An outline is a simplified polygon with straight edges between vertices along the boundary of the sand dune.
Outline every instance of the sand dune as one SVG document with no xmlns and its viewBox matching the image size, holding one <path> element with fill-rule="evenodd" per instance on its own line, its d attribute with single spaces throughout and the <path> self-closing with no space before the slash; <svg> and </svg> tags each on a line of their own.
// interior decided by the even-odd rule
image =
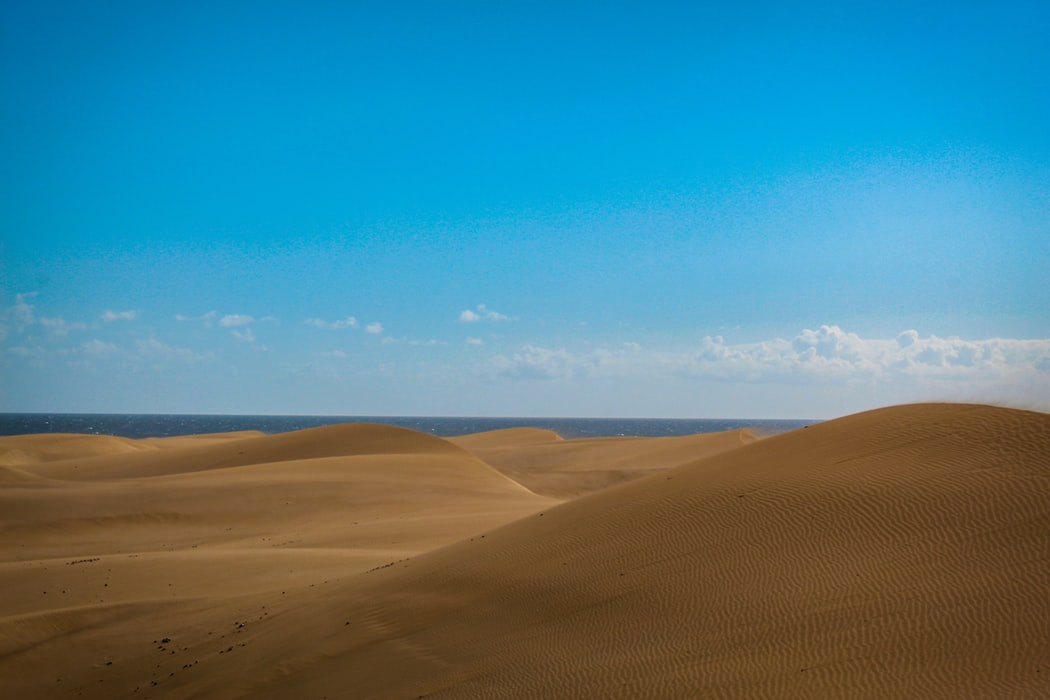
<svg viewBox="0 0 1050 700">
<path fill-rule="evenodd" d="M 469 454 L 439 438 L 389 426 L 345 425 L 171 449 L 140 451 L 20 466 L 18 483 L 33 483 L 37 488 L 7 488 L 0 495 L 5 527 L 2 543 L 11 553 L 24 548 L 35 558 L 60 557 L 79 550 L 98 554 L 163 551 L 287 540 L 303 546 L 373 547 L 380 542 L 414 551 L 449 541 L 441 533 L 451 526 L 454 538 L 461 533 L 452 524 L 462 520 L 463 534 L 473 531 L 476 519 L 506 522 L 504 513 L 530 512 L 549 503 Z M 441 520 L 418 533 L 411 528 L 389 526 L 386 520 L 438 516 Z M 373 521 L 384 522 L 379 534 L 371 535 Z M 423 543 L 407 544 L 423 536 Z"/>
<path fill-rule="evenodd" d="M 511 429 L 487 432 L 448 440 L 465 448 L 506 475 L 538 493 L 560 498 L 572 498 L 630 480 L 655 471 L 660 471 L 741 446 L 758 439 L 749 429 L 735 430 L 719 433 L 674 437 L 640 439 L 618 437 L 565 440 L 552 431 L 539 429 Z"/>
<path fill-rule="evenodd" d="M 104 435 L 48 434 L 49 435 L 10 436 L 0 437 L 0 466 L 12 466 L 70 459 L 103 456 L 148 450 L 151 446 L 144 442 Z"/>
<path fill-rule="evenodd" d="M 876 410 L 758 441 L 745 434 L 668 439 L 573 441 L 531 428 L 445 440 L 380 426 L 228 440 L 151 450 L 163 467 L 124 453 L 9 467 L 27 478 L 0 482 L 4 600 L 0 604 L 0 695 L 7 697 L 411 698 L 538 697 L 1045 697 L 1050 689 L 1050 415 L 982 406 L 923 405 Z M 582 472 L 621 471 L 630 480 L 565 501 L 542 497 L 506 478 L 493 467 L 556 491 Z"/>
<path fill-rule="evenodd" d="M 93 439 L 91 449 L 66 449 L 62 455 L 48 445 L 51 435 L 0 439 L 0 450 L 14 441 L 23 456 L 19 467 L 4 467 L 0 487 L 0 580 L 5 594 L 0 600 L 0 697 L 115 697 L 149 689 L 159 677 L 157 641 L 178 632 L 183 639 L 197 630 L 203 639 L 228 647 L 227 619 L 246 618 L 246 605 L 262 617 L 312 598 L 316 589 L 463 538 L 553 505 L 554 501 L 535 495 L 466 452 L 438 438 L 387 426 L 353 425 L 315 429 L 285 435 L 188 438 L 142 441 L 148 446 L 128 451 L 121 441 L 109 441 L 109 455 Z M 166 668 L 177 660 L 169 654 L 159 666 Z M 114 671 L 118 671 L 96 679 L 97 670 Z"/>
<path fill-rule="evenodd" d="M 112 450 L 96 457 L 91 454 L 78 455 L 37 465 L 35 471 L 41 475 L 66 479 L 88 479 L 153 476 L 300 460 L 374 454 L 439 454 L 465 456 L 464 451 L 437 437 L 391 426 L 361 423 L 325 426 L 276 435 L 255 435 L 243 438 L 221 439 L 211 435 L 203 439 L 181 438 L 164 438 L 176 442 L 173 448 L 144 454 L 143 450 L 155 450 L 162 441 L 125 441 L 130 443 L 145 442 L 142 450 Z M 27 436 L 26 441 L 36 440 L 46 444 L 49 436 Z M 1 450 L 8 438 L 0 438 Z"/>
</svg>

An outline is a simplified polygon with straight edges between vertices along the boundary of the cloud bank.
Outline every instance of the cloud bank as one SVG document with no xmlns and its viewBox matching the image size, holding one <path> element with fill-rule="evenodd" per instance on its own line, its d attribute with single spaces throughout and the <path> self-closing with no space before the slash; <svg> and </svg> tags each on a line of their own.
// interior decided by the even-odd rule
<svg viewBox="0 0 1050 700">
<path fill-rule="evenodd" d="M 1050 339 L 1003 339 L 967 340 L 955 337 L 921 336 L 914 330 L 907 330 L 890 339 L 864 338 L 833 325 L 823 325 L 815 330 L 805 329 L 792 338 L 741 344 L 730 344 L 721 336 L 705 336 L 694 350 L 682 352 L 647 351 L 632 342 L 617 348 L 599 348 L 581 353 L 526 344 L 520 351 L 491 358 L 487 370 L 498 377 L 522 380 L 579 380 L 595 377 L 631 378 L 669 377 L 731 383 L 798 385 L 812 386 L 861 384 L 899 388 L 902 398 L 916 393 L 921 386 L 929 396 L 978 398 L 977 393 L 991 400 L 1018 398 L 1042 410 L 1050 409 Z"/>
</svg>

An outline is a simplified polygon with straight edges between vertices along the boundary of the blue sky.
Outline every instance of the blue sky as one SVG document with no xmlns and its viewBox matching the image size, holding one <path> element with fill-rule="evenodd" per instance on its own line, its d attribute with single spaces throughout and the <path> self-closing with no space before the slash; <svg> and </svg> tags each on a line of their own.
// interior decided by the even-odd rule
<svg viewBox="0 0 1050 700">
<path fill-rule="evenodd" d="M 760 417 L 827 417 L 881 405 L 920 400 L 977 400 L 1050 410 L 1050 52 L 1047 3 L 559 3 L 3 2 L 0 16 L 0 411 Z"/>
</svg>

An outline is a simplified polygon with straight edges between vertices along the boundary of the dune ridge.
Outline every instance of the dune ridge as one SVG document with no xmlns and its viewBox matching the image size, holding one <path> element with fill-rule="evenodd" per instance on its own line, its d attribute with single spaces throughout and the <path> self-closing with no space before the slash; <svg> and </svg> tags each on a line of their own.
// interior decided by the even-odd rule
<svg viewBox="0 0 1050 700">
<path fill-rule="evenodd" d="M 329 432 L 212 440 L 214 452 L 198 441 L 151 450 L 160 467 L 138 454 L 120 453 L 10 467 L 33 481 L 0 481 L 4 599 L 0 604 L 0 693 L 7 697 L 407 698 L 538 697 L 1042 697 L 1050 690 L 1050 415 L 977 405 L 928 404 L 875 410 L 761 440 L 745 432 L 669 439 L 564 440 L 549 431 L 516 429 L 447 440 L 379 426 Z M 134 513 L 119 510 L 130 494 L 147 503 Z M 132 520 L 90 525 L 87 520 L 109 518 L 108 508 Z M 585 495 L 553 498 L 530 491 L 577 491 Z M 498 472 L 533 481 L 524 488 Z"/>
</svg>

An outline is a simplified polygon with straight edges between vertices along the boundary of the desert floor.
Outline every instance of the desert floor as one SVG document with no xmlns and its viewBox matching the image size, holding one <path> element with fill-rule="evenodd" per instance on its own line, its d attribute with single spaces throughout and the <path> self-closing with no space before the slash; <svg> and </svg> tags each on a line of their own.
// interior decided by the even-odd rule
<svg viewBox="0 0 1050 700">
<path fill-rule="evenodd" d="M 277 435 L 243 433 L 137 440 L 83 434 L 0 437 L 0 698 L 753 698 L 1050 697 L 1050 415 L 981 405 L 927 404 L 878 409 L 761 440 L 745 430 L 674 438 L 563 439 L 553 432 L 525 427 L 447 439 L 375 424 L 340 425 Z"/>
</svg>

